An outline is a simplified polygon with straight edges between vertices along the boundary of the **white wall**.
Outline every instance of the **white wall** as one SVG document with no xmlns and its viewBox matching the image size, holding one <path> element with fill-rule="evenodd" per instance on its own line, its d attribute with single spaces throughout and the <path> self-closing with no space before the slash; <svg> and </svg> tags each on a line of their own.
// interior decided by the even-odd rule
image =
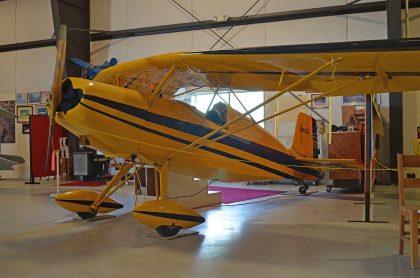
<svg viewBox="0 0 420 278">
<path fill-rule="evenodd" d="M 24 92 L 42 90 L 48 90 L 51 86 L 55 58 L 56 52 L 55 47 L 49 47 L 30 50 L 0 53 L 0 100 L 15 100 L 15 92 Z M 53 34 L 53 27 L 51 9 L 49 0 L 10 0 L 0 2 L 0 45 L 16 43 L 51 38 Z M 1 149 L 2 153 L 9 154 L 16 154 L 24 157 L 27 162 L 23 165 L 16 167 L 16 171 L 1 171 L 0 174 L 6 178 L 29 178 L 29 135 L 22 135 L 22 125 L 17 123 L 15 128 L 16 136 L 16 144 L 2 144 Z"/>
</svg>

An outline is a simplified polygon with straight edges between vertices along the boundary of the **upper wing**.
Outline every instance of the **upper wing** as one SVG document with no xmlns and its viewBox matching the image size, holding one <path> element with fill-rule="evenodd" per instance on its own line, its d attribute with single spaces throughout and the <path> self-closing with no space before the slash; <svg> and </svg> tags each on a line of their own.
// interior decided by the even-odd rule
<svg viewBox="0 0 420 278">
<path fill-rule="evenodd" d="M 403 40 L 386 40 L 286 46 L 263 47 L 199 52 L 182 52 L 153 56 L 118 65 L 101 71 L 94 80 L 118 86 L 123 86 L 141 91 L 153 91 L 173 66 L 176 69 L 163 89 L 161 96 L 172 97 L 179 88 L 184 88 L 209 86 L 217 88 L 229 87 L 233 89 L 274 91 L 288 86 L 334 58 L 343 59 L 315 75 L 307 81 L 293 88 L 293 90 L 326 92 L 337 88 L 360 78 L 369 76 L 370 78 L 356 82 L 335 92 L 330 95 L 352 95 L 385 92 L 411 91 L 420 89 L 420 39 L 405 39 Z M 284 70 L 283 82 L 279 85 L 279 80 Z"/>
</svg>

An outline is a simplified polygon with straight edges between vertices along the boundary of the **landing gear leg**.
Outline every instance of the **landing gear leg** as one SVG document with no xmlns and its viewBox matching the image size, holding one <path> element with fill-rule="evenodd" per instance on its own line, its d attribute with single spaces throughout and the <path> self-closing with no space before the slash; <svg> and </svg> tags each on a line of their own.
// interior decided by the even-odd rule
<svg viewBox="0 0 420 278">
<path fill-rule="evenodd" d="M 169 163 L 167 160 L 163 165 L 158 168 L 157 168 L 159 175 L 159 194 L 158 198 L 161 199 L 166 199 L 167 197 L 167 183 L 168 177 Z"/>
<path fill-rule="evenodd" d="M 169 161 L 167 160 L 161 163 L 153 163 L 149 162 L 159 174 L 158 184 L 156 183 L 157 190 L 156 191 L 156 200 L 144 202 L 133 209 L 132 213 L 139 221 L 153 229 L 155 229 L 158 234 L 163 237 L 169 237 L 174 236 L 182 229 L 188 229 L 205 222 L 205 219 L 197 212 L 171 199 L 167 195 Z"/>
<path fill-rule="evenodd" d="M 300 180 L 301 185 L 302 184 L 299 188 L 299 193 L 303 195 L 307 193 L 306 192 L 309 188 L 309 186 L 302 180 Z"/>
<path fill-rule="evenodd" d="M 159 174 L 159 190 L 156 195 L 158 200 L 163 200 L 167 198 L 167 188 L 168 176 L 169 164 L 167 160 L 163 165 L 158 168 L 156 168 Z M 157 233 L 163 237 L 167 237 L 174 236 L 181 230 L 181 226 L 175 226 L 161 225 L 155 229 Z"/>
<path fill-rule="evenodd" d="M 113 194 L 120 187 L 125 184 L 126 180 L 127 180 L 133 175 L 131 175 L 125 179 L 121 182 L 121 180 L 127 173 L 130 169 L 134 167 L 134 163 L 128 163 L 120 168 L 119 172 L 114 175 L 114 176 L 103 191 L 89 208 L 89 212 L 77 212 L 78 215 L 83 219 L 90 219 L 96 216 L 97 213 L 100 206 L 106 198 Z M 110 190 L 114 187 L 112 191 Z"/>
</svg>

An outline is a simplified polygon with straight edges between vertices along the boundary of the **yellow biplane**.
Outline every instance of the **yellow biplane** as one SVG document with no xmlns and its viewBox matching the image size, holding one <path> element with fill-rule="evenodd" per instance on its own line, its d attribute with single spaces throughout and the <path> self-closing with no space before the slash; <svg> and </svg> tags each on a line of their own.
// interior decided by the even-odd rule
<svg viewBox="0 0 420 278">
<path fill-rule="evenodd" d="M 80 190 L 60 194 L 55 198 L 58 204 L 84 218 L 94 217 L 98 213 L 104 213 L 123 207 L 109 196 L 121 186 L 120 180 L 137 164 L 153 166 L 159 174 L 159 187 L 156 200 L 146 202 L 134 208 L 133 215 L 143 223 L 155 229 L 163 236 L 175 235 L 179 230 L 189 228 L 204 222 L 204 218 L 196 212 L 166 197 L 168 170 L 202 179 L 214 179 L 244 181 L 290 179 L 315 181 L 324 165 L 362 169 L 363 165 L 355 160 L 317 160 L 316 135 L 316 126 L 313 118 L 304 114 L 299 114 L 292 148 L 287 148 L 249 117 L 252 112 L 291 90 L 322 92 L 321 96 L 337 96 L 399 91 L 420 90 L 420 40 L 396 40 L 336 43 L 310 45 L 262 47 L 226 50 L 172 53 L 145 58 L 113 66 L 100 72 L 93 80 L 78 78 L 67 78 L 62 81 L 66 46 L 65 27 L 61 28 L 55 75 L 49 105 L 49 113 L 51 124 L 55 121 L 79 137 L 82 143 L 111 157 L 122 157 L 131 158 L 132 162 L 124 165 L 108 184 L 102 193 Z M 207 119 L 203 113 L 176 98 L 195 88 L 210 87 L 217 96 L 219 89 L 224 88 L 252 91 L 276 91 L 274 95 L 242 114 L 227 106 L 226 123 L 218 125 Z M 272 118 L 300 106 L 296 105 L 267 118 Z M 303 194 L 308 187 L 303 184 L 300 190 Z"/>
</svg>

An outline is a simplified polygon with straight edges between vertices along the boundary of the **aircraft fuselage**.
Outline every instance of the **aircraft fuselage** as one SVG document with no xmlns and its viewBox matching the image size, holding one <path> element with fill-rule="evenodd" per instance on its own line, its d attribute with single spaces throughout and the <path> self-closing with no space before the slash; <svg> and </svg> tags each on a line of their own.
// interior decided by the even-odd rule
<svg viewBox="0 0 420 278">
<path fill-rule="evenodd" d="M 111 156 L 124 157 L 139 154 L 154 162 L 161 161 L 174 152 L 216 129 L 218 126 L 205 118 L 203 114 L 193 107 L 182 102 L 171 99 L 156 98 L 153 103 L 149 104 L 150 93 L 141 93 L 135 90 L 105 84 L 78 78 L 69 78 L 73 88 L 82 90 L 83 96 L 77 105 L 65 112 L 58 112 L 56 118 L 58 123 L 81 138 L 90 147 Z M 176 155 L 170 160 L 170 170 L 183 174 L 204 179 L 218 179 L 236 181 L 291 179 L 312 180 L 316 179 L 317 172 L 304 167 L 295 159 L 295 155 L 268 132 L 258 125 L 197 148 L 192 148 Z M 250 119 L 244 118 L 210 139 L 218 137 L 226 132 L 233 131 L 252 123 Z M 239 112 L 229 108 L 227 118 L 229 120 L 237 116 Z"/>
</svg>

